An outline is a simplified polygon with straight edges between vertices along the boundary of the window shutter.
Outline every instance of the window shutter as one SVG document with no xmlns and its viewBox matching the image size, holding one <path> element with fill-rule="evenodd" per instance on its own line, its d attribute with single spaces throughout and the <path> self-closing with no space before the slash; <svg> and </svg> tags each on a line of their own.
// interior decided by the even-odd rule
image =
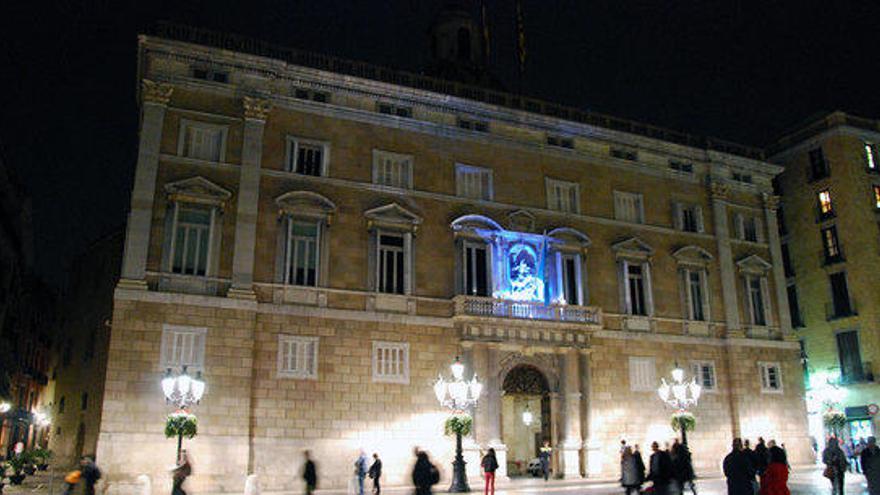
<svg viewBox="0 0 880 495">
<path fill-rule="evenodd" d="M 277 222 L 276 250 L 275 263 L 275 272 L 274 279 L 275 283 L 280 284 L 285 283 L 285 273 L 287 269 L 287 258 L 288 242 L 287 242 L 290 225 L 290 216 L 284 215 Z"/>
<path fill-rule="evenodd" d="M 205 356 L 206 334 L 202 332 L 193 333 L 193 344 L 192 357 L 193 367 L 199 370 L 203 369 Z"/>
<path fill-rule="evenodd" d="M 760 277 L 761 295 L 764 304 L 765 318 L 766 323 L 768 326 L 773 324 L 775 322 L 775 318 L 773 318 L 773 313 L 771 305 L 769 286 L 768 280 L 769 279 L 765 276 Z"/>
<path fill-rule="evenodd" d="M 704 230 L 703 214 L 702 207 L 698 204 L 695 208 L 695 212 L 697 228 L 697 232 L 702 233 L 706 230 Z"/>
<path fill-rule="evenodd" d="M 644 289 L 645 293 L 646 309 L 647 316 L 654 316 L 654 305 L 652 292 L 652 286 L 651 267 L 649 262 L 642 263 Z"/>
<path fill-rule="evenodd" d="M 740 240 L 744 240 L 745 236 L 744 229 L 744 219 L 742 214 L 736 213 L 734 218 L 735 222 L 735 238 Z"/>
<path fill-rule="evenodd" d="M 554 184 L 550 184 L 546 187 L 547 191 L 547 203 L 548 209 L 558 209 L 558 187 Z"/>
<path fill-rule="evenodd" d="M 214 276 L 218 272 L 220 255 L 223 219 L 224 215 L 221 209 L 214 207 L 211 212 L 210 241 L 206 271 L 206 276 Z"/>
<path fill-rule="evenodd" d="M 688 269 L 679 268 L 678 272 L 678 276 L 680 284 L 680 300 L 683 310 L 682 314 L 684 319 L 692 320 L 690 302 L 690 290 L 688 280 Z"/>
<path fill-rule="evenodd" d="M 401 182 L 400 187 L 410 189 L 412 188 L 412 169 L 413 167 L 412 160 L 406 159 L 401 161 L 400 165 L 401 171 Z"/>
<path fill-rule="evenodd" d="M 711 322 L 710 304 L 709 293 L 710 295 L 708 280 L 707 269 L 700 270 L 700 279 L 702 287 L 701 296 L 702 294 L 702 304 L 703 308 L 704 318 L 706 322 Z"/>
<path fill-rule="evenodd" d="M 618 273 L 620 292 L 620 297 L 621 313 L 632 314 L 631 307 L 628 274 L 628 262 L 625 260 L 620 260 L 618 263 L 619 268 Z"/>
<path fill-rule="evenodd" d="M 411 295 L 414 291 L 414 258 L 412 236 L 411 232 L 404 235 L 404 285 L 404 294 Z"/>
<path fill-rule="evenodd" d="M 755 319 L 753 311 L 753 305 L 749 286 L 749 282 L 750 276 L 747 275 L 742 278 L 742 286 L 744 289 L 745 305 L 747 316 L 747 321 L 751 324 L 755 324 Z"/>
<path fill-rule="evenodd" d="M 754 219 L 756 235 L 756 241 L 760 243 L 764 242 L 764 235 L 763 222 L 760 217 L 756 216 Z"/>
<path fill-rule="evenodd" d="M 162 333 L 161 347 L 160 356 L 161 356 L 160 363 L 162 370 L 172 366 L 173 359 L 172 355 L 173 349 L 173 341 L 176 334 L 172 331 L 164 330 Z"/>
<path fill-rule="evenodd" d="M 674 228 L 677 230 L 683 230 L 682 207 L 681 203 L 677 202 L 673 202 L 673 216 Z"/>
<path fill-rule="evenodd" d="M 168 202 L 165 211 L 164 233 L 163 246 L 162 251 L 163 255 L 162 260 L 162 272 L 172 272 L 172 262 L 174 235 L 175 218 L 178 204 L 175 202 Z"/>
</svg>

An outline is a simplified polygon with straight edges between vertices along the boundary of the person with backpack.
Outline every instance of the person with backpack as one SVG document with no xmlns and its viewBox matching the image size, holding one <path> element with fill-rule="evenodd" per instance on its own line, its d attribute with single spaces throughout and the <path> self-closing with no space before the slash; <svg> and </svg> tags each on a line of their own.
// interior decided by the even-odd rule
<svg viewBox="0 0 880 495">
<path fill-rule="evenodd" d="M 84 456 L 80 462 L 81 470 L 81 477 L 85 483 L 84 495 L 95 495 L 95 485 L 100 478 L 102 474 L 95 462 L 93 457 L 89 456 Z"/>
<path fill-rule="evenodd" d="M 484 473 L 484 495 L 495 495 L 495 473 L 499 467 L 494 448 L 489 448 L 487 454 L 481 459 L 481 467 Z"/>
<path fill-rule="evenodd" d="M 430 461 L 427 453 L 415 448 L 416 460 L 412 475 L 413 484 L 416 486 L 415 495 L 430 495 L 432 492 L 432 487 L 439 482 L 439 471 Z"/>
</svg>

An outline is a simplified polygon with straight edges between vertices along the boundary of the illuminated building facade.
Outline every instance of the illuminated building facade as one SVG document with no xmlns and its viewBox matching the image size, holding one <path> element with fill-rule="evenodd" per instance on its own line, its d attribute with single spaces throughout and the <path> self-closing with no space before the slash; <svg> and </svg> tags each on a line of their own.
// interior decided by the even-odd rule
<svg viewBox="0 0 880 495">
<path fill-rule="evenodd" d="M 783 199 L 781 234 L 792 320 L 796 334 L 803 344 L 810 386 L 810 430 L 821 444 L 825 433 L 821 417 L 829 405 L 848 415 L 843 435 L 856 440 L 880 433 L 877 410 L 880 399 L 880 389 L 876 377 L 880 369 L 880 301 L 874 277 L 880 267 L 880 150 L 880 122 L 835 112 L 813 120 L 783 137 L 774 145 L 772 160 L 786 168 L 777 178 L 777 187 Z"/>
<path fill-rule="evenodd" d="M 177 443 L 162 436 L 166 407 L 159 384 L 164 369 L 184 365 L 204 374 L 208 389 L 193 411 L 199 418 L 199 435 L 189 443 L 198 469 L 192 487 L 198 491 L 241 491 L 246 473 L 257 473 L 263 490 L 298 490 L 303 448 L 311 449 L 320 466 L 321 487 L 345 487 L 358 446 L 382 454 L 389 484 L 407 483 L 414 445 L 427 449 L 448 472 L 454 443 L 442 434 L 445 414 L 431 387 L 458 354 L 485 386 L 466 447 L 469 473 L 477 475 L 479 450 L 495 446 L 503 475 L 516 475 L 533 457 L 544 438 L 553 444 L 555 473 L 564 477 L 617 476 L 619 439 L 644 445 L 673 438 L 669 416 L 656 394 L 658 384 L 678 362 L 705 387 L 691 438 L 698 470 L 714 470 L 735 435 L 772 437 L 787 444 L 793 464 L 810 461 L 798 343 L 791 339 L 771 180 L 782 168 L 763 161 L 761 152 L 480 88 L 184 28 L 168 27 L 140 39 L 139 70 L 141 125 L 139 154 L 120 283 L 116 289 L 98 453 L 113 490 L 132 492 L 138 474 L 150 475 L 159 494 Z"/>
</svg>

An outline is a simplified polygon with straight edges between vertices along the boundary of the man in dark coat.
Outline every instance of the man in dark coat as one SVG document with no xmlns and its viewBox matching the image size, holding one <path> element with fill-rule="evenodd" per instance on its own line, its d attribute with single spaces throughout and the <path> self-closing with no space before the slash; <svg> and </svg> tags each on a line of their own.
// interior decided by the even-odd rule
<svg viewBox="0 0 880 495">
<path fill-rule="evenodd" d="M 372 455 L 374 460 L 368 471 L 368 475 L 373 481 L 373 493 L 376 495 L 381 494 L 380 481 L 382 470 L 382 463 L 377 452 Z"/>
<path fill-rule="evenodd" d="M 752 455 L 744 450 L 741 438 L 735 438 L 733 441 L 732 450 L 725 458 L 723 464 L 723 471 L 727 479 L 728 495 L 754 495 L 755 491 L 755 469 L 753 463 Z"/>
<path fill-rule="evenodd" d="M 101 477 L 101 472 L 95 462 L 93 457 L 89 456 L 84 456 L 81 461 L 81 477 L 84 481 L 84 491 L 85 495 L 95 495 L 95 485 Z"/>
<path fill-rule="evenodd" d="M 305 495 L 311 495 L 316 488 L 317 482 L 316 466 L 310 457 L 310 451 L 306 450 L 304 453 L 305 461 L 303 472 L 303 479 L 306 485 L 305 490 Z"/>
<path fill-rule="evenodd" d="M 674 475 L 673 463 L 670 454 L 664 450 L 660 450 L 658 442 L 653 442 L 651 447 L 653 452 L 649 461 L 649 473 L 646 480 L 653 481 L 654 495 L 667 495 L 669 485 Z"/>
<path fill-rule="evenodd" d="M 758 475 L 761 476 L 766 468 L 769 461 L 769 452 L 764 440 L 763 437 L 759 437 L 754 450 L 754 466 Z"/>
<path fill-rule="evenodd" d="M 415 453 L 417 458 L 412 475 L 412 481 L 416 488 L 415 495 L 431 495 L 433 486 L 439 482 L 439 472 L 435 466 L 431 463 L 427 453 L 416 448 Z"/>
</svg>

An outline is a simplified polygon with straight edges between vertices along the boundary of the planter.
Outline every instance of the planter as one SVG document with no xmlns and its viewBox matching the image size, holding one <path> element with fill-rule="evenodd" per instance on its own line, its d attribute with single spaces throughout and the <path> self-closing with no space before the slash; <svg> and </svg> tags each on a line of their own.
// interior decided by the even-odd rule
<svg viewBox="0 0 880 495">
<path fill-rule="evenodd" d="M 17 474 L 9 475 L 9 479 L 12 485 L 21 485 L 26 476 L 25 474 L 21 473 Z"/>
</svg>

